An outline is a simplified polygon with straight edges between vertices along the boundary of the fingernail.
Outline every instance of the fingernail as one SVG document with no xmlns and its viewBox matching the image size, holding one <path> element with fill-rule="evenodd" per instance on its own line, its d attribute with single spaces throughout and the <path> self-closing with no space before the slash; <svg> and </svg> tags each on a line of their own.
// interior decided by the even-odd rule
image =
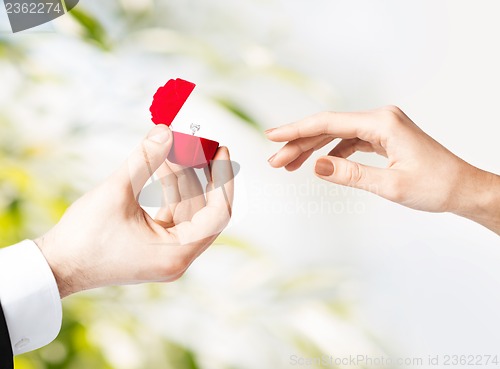
<svg viewBox="0 0 500 369">
<path fill-rule="evenodd" d="M 266 134 L 268 134 L 276 129 L 277 128 L 271 128 L 266 130 L 263 132 Z"/>
<path fill-rule="evenodd" d="M 276 156 L 276 153 L 272 155 L 268 160 L 269 163 L 271 163 Z"/>
<path fill-rule="evenodd" d="M 318 159 L 315 166 L 315 172 L 319 175 L 324 176 L 328 176 L 332 175 L 334 171 L 334 167 L 332 162 L 330 160 L 326 159 Z"/>
<path fill-rule="evenodd" d="M 161 124 L 156 126 L 150 131 L 148 135 L 148 139 L 154 142 L 159 143 L 166 143 L 168 140 L 170 136 L 170 130 L 164 125 Z"/>
</svg>

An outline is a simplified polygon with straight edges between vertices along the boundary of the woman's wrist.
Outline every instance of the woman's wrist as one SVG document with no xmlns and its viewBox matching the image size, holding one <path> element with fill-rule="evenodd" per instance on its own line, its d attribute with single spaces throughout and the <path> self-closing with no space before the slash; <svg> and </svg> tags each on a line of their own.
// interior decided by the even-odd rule
<svg viewBox="0 0 500 369">
<path fill-rule="evenodd" d="M 456 195 L 457 199 L 456 207 L 449 211 L 455 214 L 472 220 L 482 225 L 499 234 L 500 234 L 500 176 L 477 168 L 468 164 L 469 168 L 464 173 Z"/>
</svg>

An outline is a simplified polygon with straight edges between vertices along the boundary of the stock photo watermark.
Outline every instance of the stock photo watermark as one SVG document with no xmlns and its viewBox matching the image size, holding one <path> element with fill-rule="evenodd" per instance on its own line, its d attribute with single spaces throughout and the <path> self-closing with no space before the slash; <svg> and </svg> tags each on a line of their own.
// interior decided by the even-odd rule
<svg viewBox="0 0 500 369">
<path fill-rule="evenodd" d="M 51 21 L 65 14 L 73 9 L 79 2 L 79 0 L 4 0 L 5 10 L 6 10 L 13 34 L 19 32 L 35 27 L 36 27 Z"/>
<path fill-rule="evenodd" d="M 314 357 L 307 357 L 295 354 L 291 354 L 288 359 L 289 366 L 300 368 L 315 368 L 322 367 L 326 368 L 349 367 L 355 368 L 359 367 L 370 368 L 408 368 L 443 367 L 456 368 L 487 367 L 494 368 L 500 366 L 500 356 L 496 354 L 443 354 L 416 356 L 399 357 L 387 356 L 373 356 L 360 354 L 343 356 L 325 355 Z"/>
<path fill-rule="evenodd" d="M 253 201 L 251 205 L 251 210 L 259 212 L 263 211 L 273 214 L 278 214 L 299 215 L 307 217 L 311 217 L 315 215 L 361 215 L 367 212 L 366 200 L 370 195 L 368 192 L 348 187 L 333 185 L 329 183 L 311 180 L 307 180 L 301 183 L 269 183 L 256 180 L 251 183 L 251 192 L 256 196 L 257 200 Z M 376 192 L 376 188 L 369 188 L 369 192 Z"/>
</svg>

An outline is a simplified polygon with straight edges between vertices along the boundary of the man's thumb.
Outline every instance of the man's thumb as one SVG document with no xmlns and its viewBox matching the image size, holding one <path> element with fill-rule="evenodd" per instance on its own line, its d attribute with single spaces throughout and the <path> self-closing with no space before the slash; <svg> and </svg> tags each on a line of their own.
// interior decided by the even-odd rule
<svg viewBox="0 0 500 369">
<path fill-rule="evenodd" d="M 119 172 L 119 179 L 124 185 L 131 184 L 135 196 L 136 198 L 147 181 L 155 172 L 166 159 L 172 145 L 172 133 L 166 125 L 160 124 L 150 130 L 146 138 L 144 138 L 140 145 L 136 147 L 122 167 Z"/>
<path fill-rule="evenodd" d="M 377 194 L 382 195 L 383 187 L 388 175 L 387 170 L 368 166 L 342 158 L 331 156 L 320 157 L 316 162 L 315 169 L 316 175 L 321 178 L 330 182 L 346 186 L 367 190 Z"/>
</svg>

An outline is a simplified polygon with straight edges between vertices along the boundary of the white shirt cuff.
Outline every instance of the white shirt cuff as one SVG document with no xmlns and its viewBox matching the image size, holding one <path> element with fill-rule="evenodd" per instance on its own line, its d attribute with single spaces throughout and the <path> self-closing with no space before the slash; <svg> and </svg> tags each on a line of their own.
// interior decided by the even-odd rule
<svg viewBox="0 0 500 369">
<path fill-rule="evenodd" d="M 0 250 L 0 300 L 9 332 L 14 355 L 34 350 L 46 345 L 55 339 L 60 331 L 62 320 L 62 307 L 58 288 L 53 274 L 47 262 L 39 248 L 33 241 L 25 240 L 15 245 Z"/>
</svg>

